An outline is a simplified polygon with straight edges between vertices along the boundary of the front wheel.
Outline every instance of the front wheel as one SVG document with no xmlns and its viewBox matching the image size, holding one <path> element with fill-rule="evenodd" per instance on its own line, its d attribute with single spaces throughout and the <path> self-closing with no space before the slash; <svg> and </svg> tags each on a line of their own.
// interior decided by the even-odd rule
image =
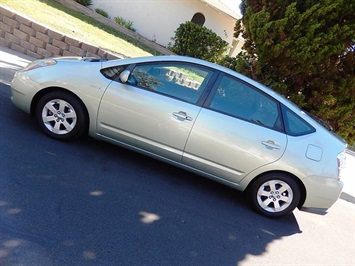
<svg viewBox="0 0 355 266">
<path fill-rule="evenodd" d="M 270 173 L 262 176 L 252 183 L 247 191 L 250 202 L 255 210 L 259 213 L 265 216 L 273 218 L 283 216 L 293 211 L 298 205 L 300 201 L 300 190 L 298 185 L 291 177 L 284 174 L 276 173 Z"/>
<path fill-rule="evenodd" d="M 53 138 L 61 140 L 67 140 L 80 137 L 85 132 L 87 124 L 87 116 L 83 106 L 79 100 L 71 94 L 60 91 L 55 92 L 51 92 L 43 96 L 39 101 L 36 107 L 36 119 L 41 129 L 48 135 Z"/>
</svg>

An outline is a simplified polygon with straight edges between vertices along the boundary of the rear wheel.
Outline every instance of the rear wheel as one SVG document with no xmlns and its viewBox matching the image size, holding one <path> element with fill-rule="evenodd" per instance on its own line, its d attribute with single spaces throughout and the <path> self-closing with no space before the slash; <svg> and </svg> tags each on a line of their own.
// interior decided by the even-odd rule
<svg viewBox="0 0 355 266">
<path fill-rule="evenodd" d="M 36 119 L 41 129 L 48 135 L 53 138 L 61 140 L 66 140 L 78 138 L 85 133 L 88 119 L 84 108 L 79 100 L 71 94 L 60 91 L 51 92 L 43 96 L 39 101 L 36 107 Z"/>
<path fill-rule="evenodd" d="M 270 217 L 278 217 L 283 216 L 293 211 L 298 205 L 300 201 L 300 191 L 299 187 L 295 181 L 289 176 L 284 174 L 278 173 L 271 173 L 260 177 L 250 185 L 250 187 L 248 190 L 248 196 L 251 203 L 254 209 L 259 213 L 265 216 Z"/>
</svg>

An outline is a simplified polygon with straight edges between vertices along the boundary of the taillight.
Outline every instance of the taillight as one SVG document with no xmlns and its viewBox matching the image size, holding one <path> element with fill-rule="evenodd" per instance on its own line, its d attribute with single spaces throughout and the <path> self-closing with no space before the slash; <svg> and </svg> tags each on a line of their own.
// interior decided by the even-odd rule
<svg viewBox="0 0 355 266">
<path fill-rule="evenodd" d="M 346 152 L 344 151 L 340 153 L 339 153 L 337 157 L 338 169 L 338 177 L 339 181 L 341 179 L 343 170 L 346 166 Z"/>
</svg>

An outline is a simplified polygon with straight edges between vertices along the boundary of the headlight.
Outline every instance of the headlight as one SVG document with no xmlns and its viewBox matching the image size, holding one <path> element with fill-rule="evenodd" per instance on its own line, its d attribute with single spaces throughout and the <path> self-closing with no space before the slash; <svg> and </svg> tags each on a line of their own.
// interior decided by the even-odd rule
<svg viewBox="0 0 355 266">
<path fill-rule="evenodd" d="M 57 62 L 56 60 L 52 59 L 43 59 L 45 60 L 40 60 L 34 61 L 27 65 L 27 66 L 22 70 L 27 71 L 42 67 L 55 65 Z"/>
</svg>

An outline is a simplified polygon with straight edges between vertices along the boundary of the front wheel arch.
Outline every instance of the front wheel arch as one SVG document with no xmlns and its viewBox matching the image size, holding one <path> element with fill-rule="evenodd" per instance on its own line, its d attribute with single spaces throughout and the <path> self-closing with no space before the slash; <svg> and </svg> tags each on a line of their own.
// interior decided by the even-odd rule
<svg viewBox="0 0 355 266">
<path fill-rule="evenodd" d="M 31 116 L 35 116 L 36 107 L 40 99 L 46 94 L 53 92 L 64 92 L 68 94 L 70 94 L 78 100 L 84 108 L 87 116 L 89 118 L 87 109 L 85 105 L 79 97 L 74 93 L 66 89 L 59 87 L 49 87 L 44 89 L 43 89 L 38 92 L 37 93 L 33 98 L 31 104 L 30 110 L 30 114 Z"/>
<path fill-rule="evenodd" d="M 85 123 L 84 123 L 81 135 L 87 134 L 89 129 L 90 121 L 90 119 L 88 111 L 85 105 L 81 99 L 74 93 L 66 89 L 65 89 L 58 87 L 50 87 L 43 89 L 36 94 L 33 98 L 31 105 L 30 114 L 32 117 L 36 117 L 36 110 L 38 105 L 42 98 L 46 96 L 47 95 L 54 93 L 64 94 L 74 98 L 74 100 L 78 102 L 79 106 L 80 105 L 83 112 L 84 118 Z"/>
</svg>

